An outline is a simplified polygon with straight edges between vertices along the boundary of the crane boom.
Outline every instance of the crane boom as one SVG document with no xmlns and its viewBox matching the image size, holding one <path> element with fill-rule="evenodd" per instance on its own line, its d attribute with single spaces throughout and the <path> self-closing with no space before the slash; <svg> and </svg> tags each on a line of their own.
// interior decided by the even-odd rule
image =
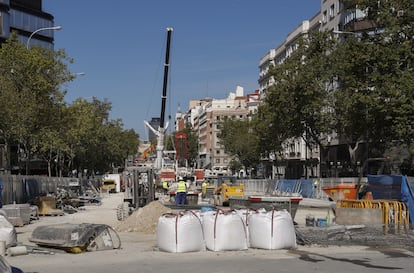
<svg viewBox="0 0 414 273">
<path fill-rule="evenodd" d="M 156 151 L 157 149 L 156 166 L 155 166 L 157 170 L 161 170 L 162 168 L 164 144 L 164 139 L 165 129 L 164 125 L 165 121 L 165 111 L 167 95 L 168 74 L 169 70 L 170 49 L 172 32 L 173 32 L 173 28 L 167 28 L 167 41 L 165 58 L 164 69 L 164 77 L 162 95 L 161 113 L 160 118 L 160 123 L 157 136 L 158 135 Z"/>
</svg>

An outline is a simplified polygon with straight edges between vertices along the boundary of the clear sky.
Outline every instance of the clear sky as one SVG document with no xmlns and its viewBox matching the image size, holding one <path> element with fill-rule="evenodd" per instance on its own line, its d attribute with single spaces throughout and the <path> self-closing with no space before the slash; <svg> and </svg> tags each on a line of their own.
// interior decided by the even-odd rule
<svg viewBox="0 0 414 273">
<path fill-rule="evenodd" d="M 259 61 L 270 49 L 278 47 L 286 38 L 289 32 L 296 28 L 304 20 L 311 19 L 321 8 L 321 0 L 121 0 L 117 1 L 101 0 L 43 0 L 43 10 L 55 16 L 55 24 L 64 27 L 59 31 L 55 31 L 55 49 L 64 48 L 68 56 L 74 59 L 74 63 L 68 67 L 72 73 L 86 72 L 85 76 L 80 76 L 65 86 L 68 92 L 65 100 L 69 103 L 80 97 L 88 99 L 94 96 L 101 100 L 107 99 L 112 104 L 111 119 L 122 119 L 125 129 L 133 128 L 144 141 L 149 137 L 143 121 L 160 116 L 166 41 L 166 28 L 171 26 L 174 30 L 172 36 L 166 114 L 166 120 L 170 114 L 173 120 L 179 106 L 182 111 L 187 111 L 189 100 L 210 97 L 223 99 L 239 85 L 243 87 L 245 95 L 258 89 Z"/>
</svg>

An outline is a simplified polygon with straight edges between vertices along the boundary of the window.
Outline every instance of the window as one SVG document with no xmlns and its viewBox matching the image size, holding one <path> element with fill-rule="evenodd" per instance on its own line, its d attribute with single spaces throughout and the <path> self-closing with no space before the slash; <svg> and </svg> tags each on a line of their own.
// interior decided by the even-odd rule
<svg viewBox="0 0 414 273">
<path fill-rule="evenodd" d="M 323 11 L 322 16 L 322 23 L 325 24 L 327 23 L 327 11 L 325 11 L 327 10 Z"/>
<path fill-rule="evenodd" d="M 331 19 L 335 17 L 335 6 L 333 3 L 330 7 L 330 9 L 329 13 L 330 19 Z"/>
<path fill-rule="evenodd" d="M 218 150 L 220 149 L 216 150 L 216 154 L 219 155 L 220 154 L 220 150 Z"/>
<path fill-rule="evenodd" d="M 216 163 L 220 163 L 220 159 L 216 159 L 215 161 Z"/>
</svg>

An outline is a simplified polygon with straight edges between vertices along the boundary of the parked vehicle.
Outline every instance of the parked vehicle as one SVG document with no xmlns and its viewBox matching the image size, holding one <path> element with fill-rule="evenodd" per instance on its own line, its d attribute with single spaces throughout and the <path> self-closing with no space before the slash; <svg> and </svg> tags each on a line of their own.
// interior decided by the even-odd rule
<svg viewBox="0 0 414 273">
<path fill-rule="evenodd" d="M 213 179 L 214 183 L 214 204 L 220 206 L 228 206 L 229 204 L 229 199 L 230 197 L 239 196 L 243 196 L 244 194 L 244 184 L 239 182 L 236 178 L 237 177 L 229 176 L 219 176 L 215 179 Z"/>
</svg>

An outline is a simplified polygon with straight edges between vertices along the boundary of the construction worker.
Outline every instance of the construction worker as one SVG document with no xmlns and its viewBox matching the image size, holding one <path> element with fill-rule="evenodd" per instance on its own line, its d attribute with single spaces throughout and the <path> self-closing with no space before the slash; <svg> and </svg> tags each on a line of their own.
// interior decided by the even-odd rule
<svg viewBox="0 0 414 273">
<path fill-rule="evenodd" d="M 202 198 L 205 198 L 206 196 L 207 184 L 205 180 L 203 180 L 202 185 Z"/>
<path fill-rule="evenodd" d="M 179 176 L 178 180 L 176 192 L 176 204 L 179 205 L 185 205 L 187 189 L 187 187 L 186 183 L 181 176 L 180 178 Z"/>
<path fill-rule="evenodd" d="M 163 181 L 162 186 L 164 191 L 164 195 L 165 193 L 167 195 L 169 190 L 169 186 L 168 181 Z"/>
</svg>

